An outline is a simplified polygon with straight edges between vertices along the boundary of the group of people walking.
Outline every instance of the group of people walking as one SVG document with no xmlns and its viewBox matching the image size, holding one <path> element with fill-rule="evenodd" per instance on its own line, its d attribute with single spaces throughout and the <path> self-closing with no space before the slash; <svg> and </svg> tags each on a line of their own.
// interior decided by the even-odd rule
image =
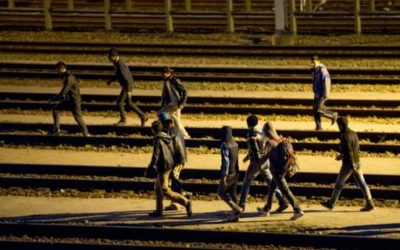
<svg viewBox="0 0 400 250">
<path fill-rule="evenodd" d="M 286 176 L 293 174 L 298 167 L 297 159 L 292 145 L 288 139 L 278 135 L 271 120 L 263 125 L 262 130 L 258 130 L 258 117 L 254 115 L 249 115 L 246 120 L 248 130 L 247 139 L 248 153 L 242 162 L 249 162 L 240 192 L 240 199 L 237 195 L 237 187 L 239 180 L 239 147 L 233 136 L 232 126 L 223 126 L 221 130 L 221 177 L 217 193 L 233 209 L 226 220 L 230 221 L 238 221 L 241 214 L 245 211 L 247 197 L 251 186 L 255 178 L 260 174 L 268 186 L 267 201 L 264 206 L 258 208 L 258 212 L 263 215 L 270 216 L 274 196 L 278 199 L 279 205 L 275 212 L 280 214 L 291 206 L 293 210 L 292 221 L 302 217 L 304 213 L 289 187 L 286 181 Z M 151 123 L 151 129 L 154 137 L 153 142 L 153 152 L 150 164 L 145 172 L 145 176 L 155 178 L 156 208 L 149 216 L 156 217 L 163 216 L 163 210 L 177 209 L 181 206 L 185 207 L 188 217 L 192 216 L 192 203 L 190 193 L 183 191 L 182 182 L 179 176 L 187 160 L 187 155 L 185 142 L 190 136 L 180 121 L 180 113 L 187 101 L 187 89 L 175 75 L 173 69 L 165 66 L 162 71 L 163 85 L 161 100 L 161 108 L 157 113 L 158 119 Z M 342 117 L 326 108 L 325 104 L 329 97 L 331 82 L 328 70 L 320 61 L 318 55 L 311 58 L 314 97 L 313 112 L 316 130 L 322 130 L 321 117 L 326 117 L 330 119 L 333 126 L 336 122 L 340 132 L 340 152 L 336 159 L 342 161 L 342 166 L 336 180 L 335 187 L 329 200 L 322 202 L 323 206 L 329 209 L 333 209 L 347 179 L 353 175 L 365 198 L 367 204 L 360 210 L 367 211 L 374 209 L 372 198 L 360 167 L 359 150 L 359 142 L 357 134 L 348 127 L 348 121 L 346 117 Z M 49 102 L 56 102 L 53 108 L 54 126 L 53 133 L 57 135 L 60 131 L 59 118 L 59 109 L 64 108 L 70 109 L 84 136 L 91 136 L 82 118 L 81 107 L 81 100 L 78 81 L 62 61 L 56 64 L 57 71 L 63 78 L 63 87 L 59 94 L 53 97 Z M 125 103 L 129 105 L 138 115 L 143 127 L 148 120 L 147 115 L 138 108 L 132 101 L 133 78 L 128 66 L 119 56 L 117 50 L 110 49 L 108 55 L 109 60 L 113 63 L 115 70 L 115 76 L 106 83 L 117 80 L 121 86 L 121 91 L 117 101 L 121 119 L 114 125 L 119 126 L 126 123 Z M 171 200 L 169 207 L 163 208 L 163 196 Z"/>
</svg>

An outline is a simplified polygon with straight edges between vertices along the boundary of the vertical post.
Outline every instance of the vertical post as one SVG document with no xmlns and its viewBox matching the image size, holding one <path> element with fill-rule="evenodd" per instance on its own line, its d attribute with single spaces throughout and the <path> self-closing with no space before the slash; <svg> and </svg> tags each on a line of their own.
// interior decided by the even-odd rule
<svg viewBox="0 0 400 250">
<path fill-rule="evenodd" d="M 111 9 L 110 0 L 104 0 L 104 8 L 105 24 L 105 28 L 107 31 L 111 30 L 111 16 L 110 11 Z"/>
<path fill-rule="evenodd" d="M 288 0 L 290 1 L 289 4 L 290 26 L 290 30 L 293 36 L 297 34 L 297 22 L 295 14 L 296 10 L 296 0 Z"/>
<path fill-rule="evenodd" d="M 286 14 L 285 1 L 279 0 L 274 0 L 275 18 L 275 30 L 278 31 L 284 31 L 286 27 Z"/>
<path fill-rule="evenodd" d="M 369 0 L 369 11 L 374 12 L 376 10 L 375 7 L 375 0 Z"/>
<path fill-rule="evenodd" d="M 362 31 L 361 30 L 361 25 L 360 8 L 360 0 L 354 0 L 354 21 L 355 33 L 358 35 L 360 35 Z"/>
<path fill-rule="evenodd" d="M 244 0 L 245 4 L 245 11 L 247 12 L 251 12 L 252 10 L 252 1 L 250 0 Z"/>
<path fill-rule="evenodd" d="M 73 11 L 74 9 L 74 0 L 68 0 L 67 7 L 68 10 Z"/>
<path fill-rule="evenodd" d="M 312 0 L 306 0 L 306 10 L 307 12 L 311 12 L 312 10 Z"/>
<path fill-rule="evenodd" d="M 126 6 L 126 11 L 130 11 L 128 12 L 132 11 L 132 0 L 125 0 Z"/>
<path fill-rule="evenodd" d="M 233 15 L 233 0 L 227 0 L 227 32 L 230 33 L 234 33 L 235 31 Z"/>
<path fill-rule="evenodd" d="M 50 13 L 51 1 L 49 0 L 44 0 L 44 11 L 45 25 L 45 29 L 50 31 L 51 29 L 52 31 L 52 18 Z"/>
<path fill-rule="evenodd" d="M 12 9 L 15 8 L 15 1 L 13 0 L 8 0 L 8 8 Z"/>
<path fill-rule="evenodd" d="M 172 5 L 171 0 L 165 0 L 165 9 L 166 23 L 167 33 L 171 34 L 172 33 L 174 32 L 173 21 L 171 13 L 172 9 Z"/>
<path fill-rule="evenodd" d="M 185 11 L 187 12 L 191 12 L 192 11 L 192 7 L 191 0 L 185 0 Z"/>
</svg>

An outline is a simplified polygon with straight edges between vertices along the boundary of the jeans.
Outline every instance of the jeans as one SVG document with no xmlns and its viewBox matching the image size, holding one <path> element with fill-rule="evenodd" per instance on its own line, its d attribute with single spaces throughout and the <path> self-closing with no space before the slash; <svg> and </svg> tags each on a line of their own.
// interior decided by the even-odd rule
<svg viewBox="0 0 400 250">
<path fill-rule="evenodd" d="M 124 122 L 126 121 L 126 117 L 125 104 L 126 100 L 130 108 L 140 117 L 144 117 L 144 113 L 140 110 L 138 106 L 133 103 L 131 99 L 131 93 L 124 89 L 122 89 L 119 96 L 117 100 L 117 105 L 119 109 L 120 115 L 120 120 Z"/>
<path fill-rule="evenodd" d="M 221 198 L 233 209 L 231 210 L 237 210 L 240 208 L 237 204 L 238 200 L 236 192 L 238 180 L 239 178 L 239 174 L 233 174 L 225 177 L 226 181 L 226 183 L 225 183 L 222 178 L 221 180 L 218 187 L 218 193 Z"/>
<path fill-rule="evenodd" d="M 273 178 L 271 173 L 269 169 L 269 165 L 265 165 L 261 167 L 257 167 L 257 164 L 251 162 L 246 172 L 245 178 L 244 178 L 240 194 L 240 199 L 239 204 L 241 207 L 245 207 L 248 194 L 251 186 L 254 180 L 257 176 L 261 174 L 262 177 L 267 184 L 269 188 L 270 189 Z M 278 189 L 277 188 L 275 194 L 279 202 L 279 206 L 286 204 L 286 202 L 280 190 Z M 265 163 L 268 164 L 268 161 Z"/>
<path fill-rule="evenodd" d="M 321 98 L 314 97 L 313 110 L 313 114 L 317 129 L 321 129 L 322 128 L 321 121 L 321 116 L 331 119 L 333 119 L 336 113 L 325 108 L 325 103 L 327 99 L 320 97 Z"/>
<path fill-rule="evenodd" d="M 60 129 L 59 114 L 61 110 L 66 109 L 71 111 L 82 132 L 84 135 L 88 135 L 89 133 L 86 125 L 83 119 L 81 110 L 81 106 L 80 102 L 66 101 L 62 102 L 60 102 L 54 105 L 52 109 L 53 121 L 54 119 L 53 131 L 59 131 Z"/>
<path fill-rule="evenodd" d="M 189 200 L 185 197 L 179 193 L 175 192 L 171 189 L 169 185 L 170 183 L 170 175 L 172 171 L 173 170 L 168 170 L 161 173 L 158 173 L 156 180 L 155 188 L 156 194 L 156 211 L 163 211 L 163 196 L 167 197 L 167 198 L 171 199 L 172 202 L 177 203 L 183 206 L 185 206 L 188 204 Z"/>
<path fill-rule="evenodd" d="M 296 213 L 301 211 L 301 209 L 296 199 L 293 194 L 290 190 L 285 178 L 285 175 L 273 175 L 273 181 L 270 186 L 268 194 L 267 202 L 264 207 L 265 212 L 266 211 L 270 211 L 272 207 L 272 203 L 274 194 L 276 188 L 279 188 L 283 194 L 287 199 Z"/>
<path fill-rule="evenodd" d="M 180 120 L 181 114 L 181 109 L 176 105 L 172 104 L 168 104 L 164 106 L 158 111 L 158 114 L 165 112 L 169 113 L 175 124 L 178 128 L 179 130 L 185 138 L 190 137 L 188 133 L 184 127 Z"/>
<path fill-rule="evenodd" d="M 352 174 L 354 178 L 357 185 L 361 190 L 363 194 L 365 199 L 367 202 L 373 199 L 372 198 L 372 197 L 369 189 L 365 180 L 362 172 L 360 168 L 356 169 L 355 169 L 351 166 L 348 164 L 343 164 L 341 168 L 337 177 L 335 187 L 332 193 L 330 200 L 331 205 L 334 206 L 338 199 L 343 188 L 345 183 Z"/>
</svg>

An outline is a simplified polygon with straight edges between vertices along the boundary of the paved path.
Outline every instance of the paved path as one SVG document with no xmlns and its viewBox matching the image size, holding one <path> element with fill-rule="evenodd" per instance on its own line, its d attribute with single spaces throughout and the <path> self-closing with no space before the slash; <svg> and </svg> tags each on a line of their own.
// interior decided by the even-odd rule
<svg viewBox="0 0 400 250">
<path fill-rule="evenodd" d="M 336 233 L 342 233 L 352 235 L 400 238 L 400 210 L 395 208 L 378 208 L 371 212 L 359 212 L 360 207 L 343 207 L 337 206 L 333 211 L 329 211 L 318 205 L 302 204 L 302 208 L 305 212 L 305 216 L 294 222 L 289 220 L 292 213 L 290 209 L 282 214 L 273 214 L 269 217 L 260 217 L 256 212 L 256 207 L 264 204 L 260 202 L 249 202 L 239 223 L 227 223 L 225 219 L 228 206 L 221 201 L 202 201 L 194 200 L 193 205 L 193 218 L 187 218 L 184 210 L 171 212 L 166 212 L 164 218 L 148 218 L 147 213 L 154 209 L 155 204 L 154 200 L 146 199 L 135 199 L 109 198 L 95 199 L 28 197 L 12 196 L 0 196 L 0 219 L 4 220 L 43 223 L 83 223 L 101 225 L 126 224 L 130 225 L 151 226 L 157 225 L 178 228 L 233 230 L 247 231 L 258 230 L 277 232 L 281 231 L 290 232 L 309 232 L 321 234 Z"/>
</svg>

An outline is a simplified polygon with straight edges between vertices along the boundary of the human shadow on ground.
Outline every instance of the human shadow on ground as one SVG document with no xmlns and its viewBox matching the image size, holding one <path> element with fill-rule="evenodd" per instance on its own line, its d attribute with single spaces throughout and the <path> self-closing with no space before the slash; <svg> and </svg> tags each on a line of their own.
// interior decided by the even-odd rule
<svg viewBox="0 0 400 250">
<path fill-rule="evenodd" d="M 313 231 L 326 231 L 327 234 L 334 235 L 357 236 L 380 236 L 390 234 L 396 234 L 400 233 L 400 223 L 389 223 L 387 224 L 378 224 L 362 225 L 352 226 L 340 227 L 336 227 L 312 228 Z"/>
</svg>

